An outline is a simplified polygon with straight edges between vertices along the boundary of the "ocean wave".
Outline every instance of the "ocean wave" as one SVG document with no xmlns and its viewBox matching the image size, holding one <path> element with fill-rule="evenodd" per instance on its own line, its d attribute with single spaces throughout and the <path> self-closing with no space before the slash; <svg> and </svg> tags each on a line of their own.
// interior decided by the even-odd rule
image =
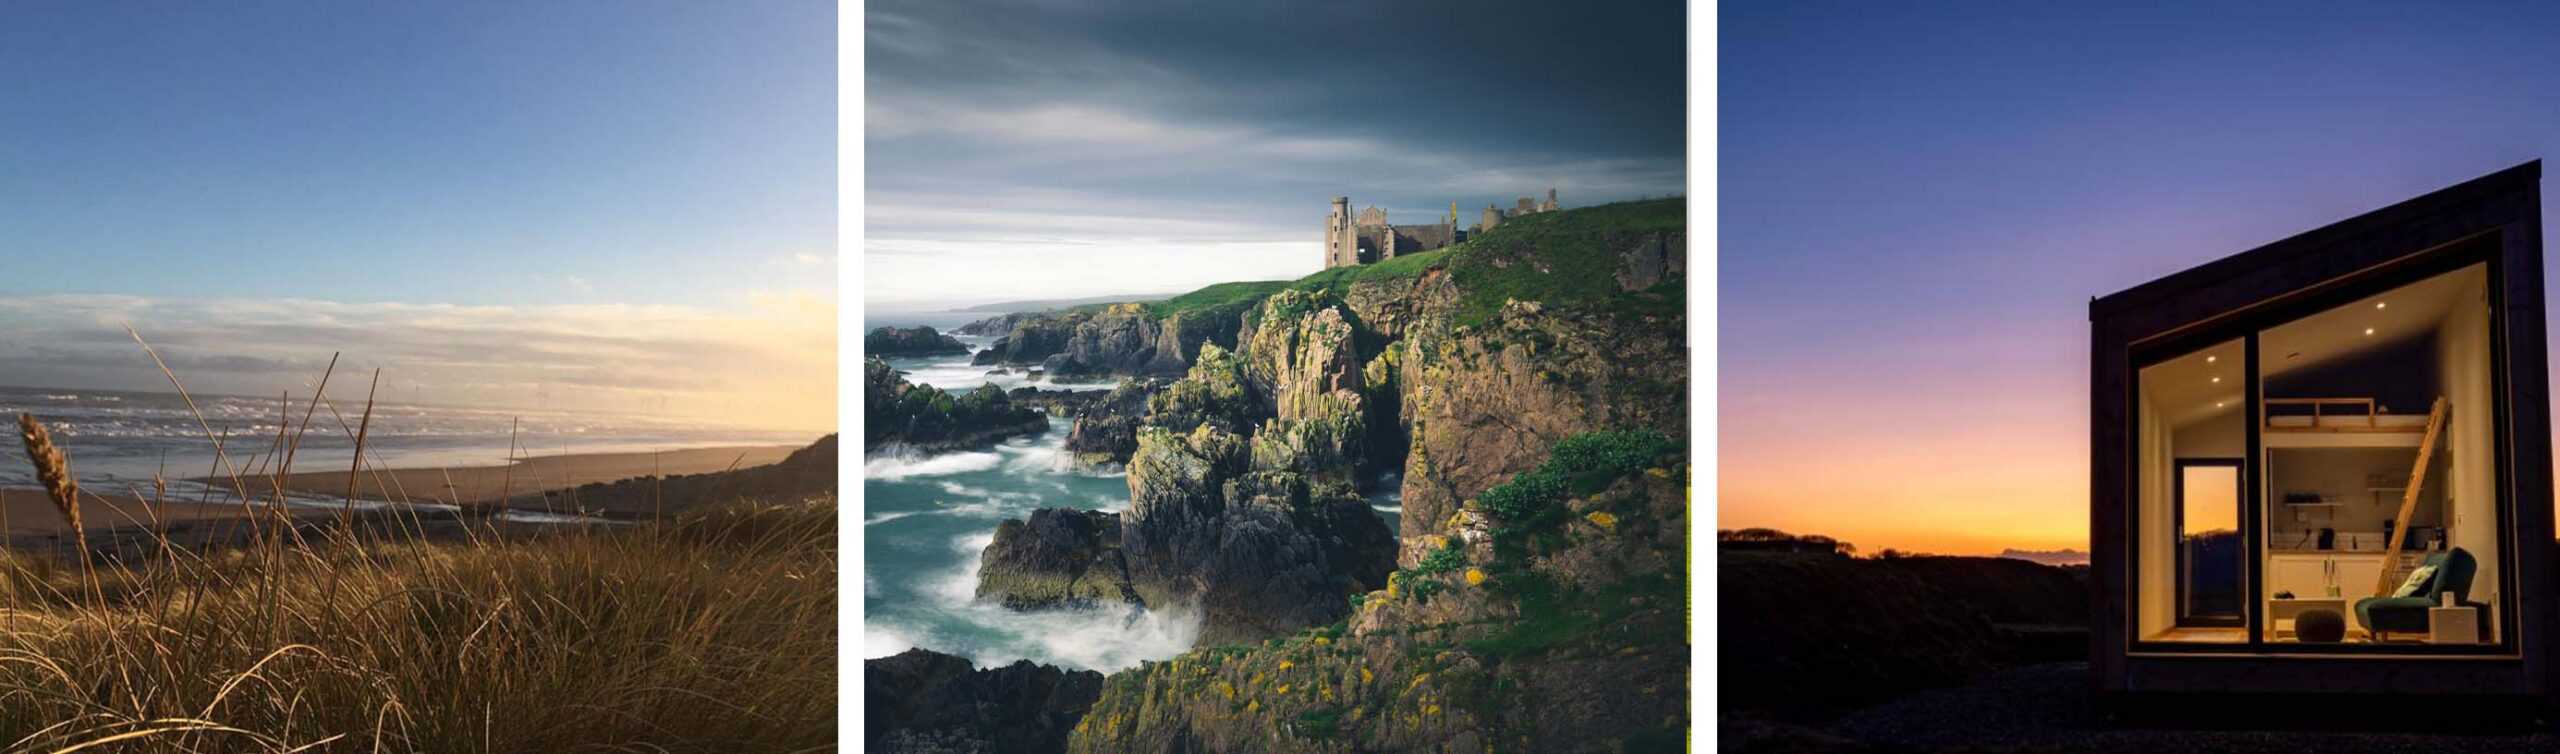
<svg viewBox="0 0 2560 754">
<path fill-rule="evenodd" d="M 863 631 L 863 659 L 875 659 L 896 655 L 916 646 L 916 642 L 905 634 L 885 626 L 867 622 Z"/>
<path fill-rule="evenodd" d="M 885 456 L 866 459 L 863 469 L 864 478 L 891 481 L 921 476 L 945 476 L 995 469 L 1004 459 L 996 452 L 974 451 L 942 454 L 916 458 Z"/>
<path fill-rule="evenodd" d="M 955 537 L 951 544 L 953 550 L 969 554 L 955 568 L 929 581 L 924 591 L 935 607 L 995 635 L 958 652 L 981 666 L 997 666 L 1023 659 L 1062 666 L 1111 672 L 1136 666 L 1142 662 L 1168 660 L 1188 650 L 1195 643 L 1202 623 L 1198 615 L 1188 610 L 1150 610 L 1128 606 L 1026 611 L 1011 610 L 993 602 L 977 600 L 975 592 L 984 549 L 993 540 L 992 532 Z M 882 638 L 907 638 L 883 624 Z M 866 625 L 866 653 L 874 650 L 870 625 Z"/>
</svg>

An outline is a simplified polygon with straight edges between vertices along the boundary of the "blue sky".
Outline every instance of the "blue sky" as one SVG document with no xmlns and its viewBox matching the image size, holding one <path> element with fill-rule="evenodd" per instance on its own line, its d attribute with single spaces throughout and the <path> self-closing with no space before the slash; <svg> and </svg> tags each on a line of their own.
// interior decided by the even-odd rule
<svg viewBox="0 0 2560 754">
<path fill-rule="evenodd" d="M 1720 19 L 1721 526 L 1768 525 L 1833 534 L 1863 546 L 1959 552 L 2083 545 L 2085 538 L 2088 299 L 2560 150 L 2560 9 L 2547 5 L 2334 3 L 2113 5 L 1973 2 L 1958 11 L 1876 3 L 1728 2 Z"/>
<path fill-rule="evenodd" d="M 649 307 L 670 317 L 738 327 L 776 308 L 831 307 L 835 289 L 835 10 L 831 2 L 12 3 L 0 28 L 0 223 L 0 299 L 76 302 L 172 307 L 154 325 L 162 331 L 205 325 L 241 351 L 266 351 L 270 334 L 179 318 L 246 310 L 241 301 L 321 300 L 370 325 L 419 327 L 419 318 L 386 307 L 462 307 L 482 314 L 492 343 L 522 340 L 523 330 L 579 320 L 582 334 L 646 339 L 649 334 L 617 329 L 610 314 L 583 319 L 544 307 Z M 35 374 L 36 348 L 78 348 L 100 328 L 47 329 L 22 323 L 0 330 L 0 382 L 80 378 L 57 369 Z M 310 360 L 298 343 L 275 358 L 298 366 Z M 231 381 L 246 389 L 274 377 L 262 372 Z M 510 392 L 537 376 L 487 388 Z M 622 397 L 655 406 L 657 395 Z"/>
<path fill-rule="evenodd" d="M 865 9 L 866 306 L 1182 291 L 1213 282 L 1297 277 L 1321 268 L 1320 233 L 1332 196 L 1385 208 L 1396 222 L 1435 223 L 1458 201 L 1464 224 L 1487 206 L 1558 188 L 1567 207 L 1685 192 L 1685 17 L 1681 2 L 1661 0 L 1602 2 L 1293 2 L 959 3 L 883 0 Z"/>
</svg>

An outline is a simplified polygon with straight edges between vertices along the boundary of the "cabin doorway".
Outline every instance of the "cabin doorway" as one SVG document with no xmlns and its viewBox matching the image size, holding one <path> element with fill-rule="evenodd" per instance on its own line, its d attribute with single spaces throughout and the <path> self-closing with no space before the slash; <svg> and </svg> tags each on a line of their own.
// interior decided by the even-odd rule
<svg viewBox="0 0 2560 754">
<path fill-rule="evenodd" d="M 2176 563 L 2176 627 L 2239 627 L 2245 625 L 2247 557 L 2241 534 L 2241 502 L 2244 497 L 2241 458 L 2218 459 L 2180 459 L 2175 463 Z"/>
</svg>

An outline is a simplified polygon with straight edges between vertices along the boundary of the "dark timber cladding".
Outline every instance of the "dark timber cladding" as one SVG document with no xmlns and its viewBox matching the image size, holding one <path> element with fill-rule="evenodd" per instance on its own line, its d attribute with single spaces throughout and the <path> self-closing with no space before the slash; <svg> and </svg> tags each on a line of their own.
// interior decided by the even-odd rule
<svg viewBox="0 0 2560 754">
<path fill-rule="evenodd" d="M 2092 686 L 2104 696 L 2142 693 L 2424 693 L 2549 697 L 2556 685 L 2552 643 L 2560 640 L 2554 600 L 2551 458 L 2538 193 L 2541 164 L 2536 160 L 2092 300 L 2091 421 Z M 2497 644 L 2463 648 L 2364 644 L 2350 647 L 2261 642 L 2169 648 L 2134 637 L 2137 485 L 2136 369 L 2152 360 L 2246 337 L 2263 328 L 2473 262 L 2488 262 L 2491 310 L 2488 325 L 2497 469 L 2491 480 L 2507 527 L 2501 544 L 2514 604 Z M 2245 498 L 2249 601 L 2259 597 L 2256 523 L 2264 503 L 2258 481 L 2251 478 Z M 2245 444 L 2252 458 L 2262 453 L 2254 420 Z M 2249 415 L 2257 415 L 2257 390 L 2249 390 Z M 2254 349 L 2248 374 L 2257 375 Z"/>
</svg>

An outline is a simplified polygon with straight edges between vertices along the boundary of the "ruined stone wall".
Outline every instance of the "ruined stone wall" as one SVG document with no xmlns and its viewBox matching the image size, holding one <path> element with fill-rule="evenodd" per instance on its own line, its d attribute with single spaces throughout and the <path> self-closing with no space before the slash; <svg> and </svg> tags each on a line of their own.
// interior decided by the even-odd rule
<svg viewBox="0 0 2560 754">
<path fill-rule="evenodd" d="M 1458 242 L 1458 230 L 1449 224 L 1432 224 L 1434 225 L 1392 226 L 1393 242 L 1380 257 L 1381 259 L 1446 247 Z"/>
</svg>

